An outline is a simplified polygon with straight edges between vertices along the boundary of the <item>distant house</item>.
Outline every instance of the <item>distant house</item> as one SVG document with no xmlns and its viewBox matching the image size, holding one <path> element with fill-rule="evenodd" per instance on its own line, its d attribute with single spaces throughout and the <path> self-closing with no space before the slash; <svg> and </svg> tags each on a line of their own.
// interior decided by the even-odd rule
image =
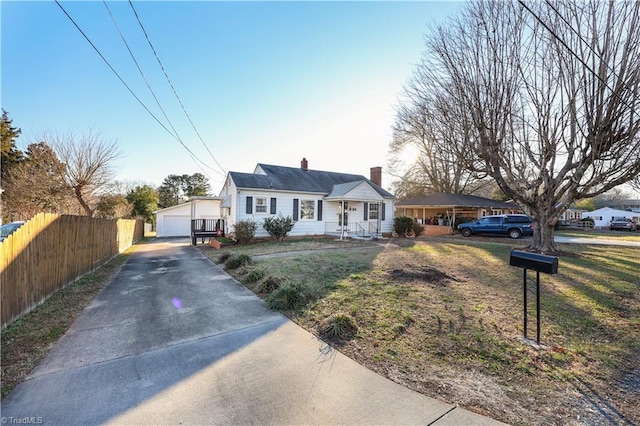
<svg viewBox="0 0 640 426">
<path fill-rule="evenodd" d="M 593 211 L 583 213 L 582 218 L 591 217 L 594 221 L 594 228 L 607 228 L 612 220 L 615 218 L 627 218 L 640 223 L 640 212 L 634 212 L 626 210 L 619 210 L 608 207 L 604 207 Z"/>
<path fill-rule="evenodd" d="M 281 215 L 291 217 L 295 223 L 289 235 L 293 236 L 332 235 L 336 236 L 367 237 L 392 232 L 393 226 L 394 196 L 381 187 L 381 167 L 370 168 L 370 179 L 358 175 L 309 169 L 307 160 L 303 159 L 299 168 L 262 164 L 257 164 L 253 173 L 229 172 L 220 195 L 223 200 L 221 207 L 223 216 L 226 220 L 227 231 L 233 232 L 234 224 L 241 220 L 251 219 L 261 224 L 264 218 Z M 267 232 L 260 224 L 256 232 L 257 237 L 269 236 Z"/>
<path fill-rule="evenodd" d="M 573 222 L 576 221 L 580 221 L 582 218 L 583 213 L 587 212 L 587 210 L 583 209 L 573 208 L 575 207 L 570 207 L 561 215 L 560 220 Z"/>
<path fill-rule="evenodd" d="M 472 195 L 440 193 L 438 193 L 396 202 L 396 213 L 406 215 L 412 217 L 422 224 L 438 224 L 436 219 L 444 219 L 448 218 L 461 217 L 477 219 L 489 215 L 521 213 L 521 209 L 515 204 Z"/>
<path fill-rule="evenodd" d="M 193 196 L 187 202 L 158 210 L 153 212 L 156 216 L 156 237 L 186 237 L 191 235 L 191 219 L 219 219 L 221 216 L 221 207 L 222 199 L 219 197 L 197 196 Z"/>
</svg>

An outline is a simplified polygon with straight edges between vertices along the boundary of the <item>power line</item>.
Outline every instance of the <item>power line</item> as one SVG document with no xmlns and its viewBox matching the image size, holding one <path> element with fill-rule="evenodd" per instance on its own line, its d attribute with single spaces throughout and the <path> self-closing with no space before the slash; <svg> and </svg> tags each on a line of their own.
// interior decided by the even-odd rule
<svg viewBox="0 0 640 426">
<path fill-rule="evenodd" d="M 570 54 L 576 58 L 586 69 L 611 91 L 614 96 L 628 108 L 630 108 L 632 112 L 635 111 L 617 92 L 617 91 L 611 88 L 607 81 L 606 81 L 591 68 L 578 54 L 574 52 L 572 48 L 549 27 L 540 17 L 525 4 L 523 0 L 518 0 L 518 3 L 528 11 L 544 28 L 568 50 Z M 600 60 L 602 61 L 602 59 L 599 55 Z"/>
<path fill-rule="evenodd" d="M 601 62 L 604 62 L 607 67 L 616 78 L 620 78 L 617 74 L 613 67 L 606 61 L 604 61 L 602 57 L 583 36 L 582 34 L 575 29 L 572 25 L 559 11 L 549 0 L 545 0 L 545 2 L 560 18 L 570 29 L 587 47 Z M 621 82 L 628 91 L 630 89 L 627 83 L 623 80 Z"/>
<path fill-rule="evenodd" d="M 54 0 L 59 7 L 76 28 L 93 48 L 96 52 L 118 79 L 145 110 L 165 131 L 178 140 L 181 144 L 188 152 L 196 164 L 198 163 L 194 153 L 165 126 L 149 109 L 140 99 L 109 62 L 81 28 L 69 14 L 60 3 L 59 0 Z"/>
<path fill-rule="evenodd" d="M 226 174 L 225 170 L 216 159 L 203 139 L 192 120 L 180 98 L 165 69 L 149 37 L 135 9 L 131 0 L 128 0 L 130 6 L 141 28 L 150 47 L 153 52 L 156 59 L 166 78 L 168 83 L 172 89 L 175 96 L 192 127 L 196 133 L 202 143 L 211 157 L 222 171 Z"/>
<path fill-rule="evenodd" d="M 172 123 L 151 86 L 140 66 L 136 58 L 118 25 L 106 1 L 102 1 L 116 29 L 129 53 L 132 59 L 150 92 L 164 116 L 167 122 L 173 131 L 173 135 L 178 141 L 184 145 L 184 143 L 178 132 Z M 217 170 L 210 168 L 207 164 L 196 158 L 195 159 L 192 154 L 192 158 L 196 161 L 216 172 L 220 174 Z M 203 172 L 202 167 L 199 166 Z"/>
</svg>

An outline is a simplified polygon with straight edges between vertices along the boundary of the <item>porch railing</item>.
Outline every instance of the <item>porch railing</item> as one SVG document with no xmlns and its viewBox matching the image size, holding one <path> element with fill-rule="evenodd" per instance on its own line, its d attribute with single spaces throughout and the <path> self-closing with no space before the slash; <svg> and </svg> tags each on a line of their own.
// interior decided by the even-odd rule
<svg viewBox="0 0 640 426">
<path fill-rule="evenodd" d="M 344 229 L 348 234 L 348 235 L 357 236 L 365 238 L 374 235 L 378 235 L 379 231 L 377 223 L 373 222 L 351 222 L 346 225 Z M 342 231 L 342 226 L 337 222 L 325 222 L 325 234 L 330 235 L 339 235 Z"/>
</svg>

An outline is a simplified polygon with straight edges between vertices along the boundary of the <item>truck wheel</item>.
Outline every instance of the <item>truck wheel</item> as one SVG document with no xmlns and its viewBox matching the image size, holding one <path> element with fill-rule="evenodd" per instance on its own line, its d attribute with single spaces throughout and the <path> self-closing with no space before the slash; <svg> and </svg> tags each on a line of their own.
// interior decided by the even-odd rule
<svg viewBox="0 0 640 426">
<path fill-rule="evenodd" d="M 464 228 L 461 230 L 461 234 L 465 237 L 467 237 L 471 236 L 472 233 L 470 229 L 468 228 Z"/>
<path fill-rule="evenodd" d="M 518 229 L 513 228 L 515 229 L 510 229 L 508 232 L 509 237 L 513 239 L 516 239 L 520 238 L 521 235 L 521 231 Z"/>
</svg>

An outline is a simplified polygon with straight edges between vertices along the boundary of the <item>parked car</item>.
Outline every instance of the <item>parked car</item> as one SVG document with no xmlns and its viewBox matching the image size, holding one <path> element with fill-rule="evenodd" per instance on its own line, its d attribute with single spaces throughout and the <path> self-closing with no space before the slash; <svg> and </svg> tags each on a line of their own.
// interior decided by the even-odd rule
<svg viewBox="0 0 640 426">
<path fill-rule="evenodd" d="M 24 221 L 14 221 L 1 226 L 0 229 L 0 241 L 2 241 L 15 231 L 25 223 Z"/>
<path fill-rule="evenodd" d="M 515 214 L 486 216 L 476 221 L 464 223 L 458 225 L 458 230 L 463 236 L 468 237 L 474 234 L 484 234 L 505 235 L 515 239 L 519 238 L 524 235 L 533 235 L 532 220 L 528 215 Z"/>
<path fill-rule="evenodd" d="M 609 226 L 610 230 L 621 230 L 634 231 L 638 230 L 638 224 L 634 222 L 628 218 L 615 218 L 611 221 Z"/>
</svg>

